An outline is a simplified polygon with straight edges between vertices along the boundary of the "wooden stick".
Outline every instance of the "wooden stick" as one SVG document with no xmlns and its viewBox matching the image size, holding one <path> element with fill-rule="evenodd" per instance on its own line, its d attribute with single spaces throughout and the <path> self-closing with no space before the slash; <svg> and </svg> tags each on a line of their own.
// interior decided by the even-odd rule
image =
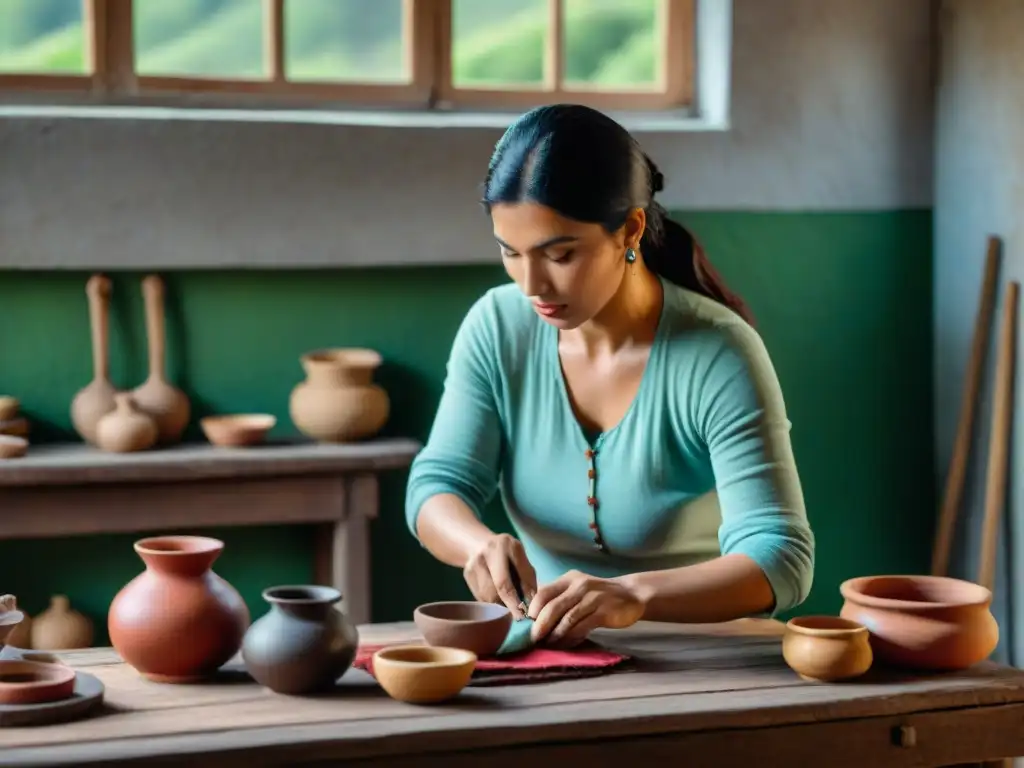
<svg viewBox="0 0 1024 768">
<path fill-rule="evenodd" d="M 934 542 L 931 573 L 938 576 L 947 575 L 952 540 L 963 493 L 968 462 L 979 388 L 988 345 L 1000 264 L 1001 242 L 997 237 L 989 237 L 985 268 L 976 318 L 971 352 L 967 367 L 962 395 L 959 420 Z"/>
<path fill-rule="evenodd" d="M 1019 291 L 1019 282 L 1009 282 L 1006 291 L 996 367 L 994 395 L 991 423 L 981 549 L 977 582 L 991 590 L 994 584 L 998 532 L 1005 503 L 1013 414 L 1013 390 L 1016 353 L 1016 331 Z"/>
</svg>

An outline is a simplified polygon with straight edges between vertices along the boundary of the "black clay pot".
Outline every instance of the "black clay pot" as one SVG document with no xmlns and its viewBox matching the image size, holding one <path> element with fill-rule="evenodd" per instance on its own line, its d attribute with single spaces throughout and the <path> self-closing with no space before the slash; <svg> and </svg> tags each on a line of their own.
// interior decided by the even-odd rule
<svg viewBox="0 0 1024 768">
<path fill-rule="evenodd" d="M 266 589 L 262 596 L 271 606 L 270 611 L 251 625 L 242 643 L 242 655 L 249 674 L 260 684 L 278 693 L 296 695 L 328 691 L 353 663 L 358 645 L 358 629 L 336 606 L 343 596 L 338 590 L 323 586 L 280 586 Z"/>
</svg>

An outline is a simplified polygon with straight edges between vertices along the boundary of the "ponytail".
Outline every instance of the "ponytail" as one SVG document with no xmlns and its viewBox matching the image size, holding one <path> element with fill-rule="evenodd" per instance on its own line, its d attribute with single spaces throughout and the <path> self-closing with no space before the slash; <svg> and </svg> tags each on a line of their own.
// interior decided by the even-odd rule
<svg viewBox="0 0 1024 768">
<path fill-rule="evenodd" d="M 648 223 L 641 242 L 641 250 L 645 263 L 654 273 L 663 277 L 674 284 L 717 301 L 735 312 L 750 325 L 755 325 L 755 319 L 749 307 L 739 295 L 731 291 L 708 258 L 703 248 L 690 231 L 669 217 L 667 212 L 660 204 L 652 202 L 647 210 Z"/>
</svg>

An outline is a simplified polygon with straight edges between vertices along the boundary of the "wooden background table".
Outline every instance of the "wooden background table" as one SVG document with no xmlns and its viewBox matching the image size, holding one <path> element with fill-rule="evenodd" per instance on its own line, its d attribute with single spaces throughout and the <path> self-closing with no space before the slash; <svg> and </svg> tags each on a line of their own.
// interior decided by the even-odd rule
<svg viewBox="0 0 1024 768">
<path fill-rule="evenodd" d="M 174 765 L 232 767 L 324 765 L 521 768 L 582 763 L 589 768 L 656 765 L 850 768 L 901 766 L 943 766 L 1024 753 L 1024 672 L 986 662 L 967 672 L 918 678 L 874 671 L 858 682 L 829 685 L 804 683 L 781 661 L 781 625 L 774 621 L 746 620 L 722 625 L 682 626 L 641 624 L 627 631 L 594 633 L 604 645 L 635 654 L 633 669 L 595 678 L 501 687 L 468 687 L 458 699 L 444 705 L 414 706 L 390 700 L 366 672 L 350 669 L 333 694 L 314 698 L 282 697 L 258 687 L 241 672 L 227 673 L 220 684 L 170 686 L 146 682 L 106 648 L 66 653 L 63 659 L 100 677 L 107 686 L 107 713 L 87 720 L 38 728 L 0 729 L 0 765 Z M 363 643 L 395 642 L 416 637 L 411 624 L 362 626 Z"/>
<path fill-rule="evenodd" d="M 346 613 L 359 623 L 371 621 L 370 547 L 369 524 L 378 515 L 378 475 L 385 471 L 408 467 L 421 445 L 411 439 L 377 439 L 354 444 L 334 445 L 297 442 L 231 449 L 204 444 L 184 444 L 129 454 L 106 453 L 83 444 L 33 445 L 27 457 L 0 463 L 0 539 L 60 537 L 104 533 L 164 533 L 181 530 L 199 533 L 200 529 L 221 526 L 312 524 L 316 526 L 315 583 L 336 586 L 343 594 Z"/>
</svg>

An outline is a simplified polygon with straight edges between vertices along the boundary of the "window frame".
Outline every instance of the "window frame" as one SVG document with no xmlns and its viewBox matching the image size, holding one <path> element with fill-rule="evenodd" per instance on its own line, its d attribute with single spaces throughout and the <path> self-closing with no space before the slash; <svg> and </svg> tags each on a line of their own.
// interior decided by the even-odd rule
<svg viewBox="0 0 1024 768">
<path fill-rule="evenodd" d="M 282 102 L 303 101 L 309 106 L 346 106 L 407 108 L 419 111 L 528 108 L 543 103 L 570 101 L 608 110 L 649 111 L 693 109 L 695 91 L 697 0 L 659 0 L 659 77 L 655 89 L 619 91 L 565 87 L 562 81 L 564 0 L 547 0 L 549 16 L 545 53 L 546 81 L 542 87 L 504 88 L 466 88 L 454 86 L 451 77 L 451 0 L 403 0 L 404 26 L 407 31 L 404 55 L 410 76 L 408 83 L 386 83 L 292 80 L 285 75 L 284 5 L 287 0 L 263 0 L 265 57 L 269 71 L 264 79 L 138 74 L 135 70 L 133 0 L 82 0 L 87 74 L 0 72 L 0 93 L 32 91 L 45 93 L 70 92 L 123 103 L 171 97 L 200 98 L 215 105 L 226 99 L 258 99 Z"/>
</svg>

